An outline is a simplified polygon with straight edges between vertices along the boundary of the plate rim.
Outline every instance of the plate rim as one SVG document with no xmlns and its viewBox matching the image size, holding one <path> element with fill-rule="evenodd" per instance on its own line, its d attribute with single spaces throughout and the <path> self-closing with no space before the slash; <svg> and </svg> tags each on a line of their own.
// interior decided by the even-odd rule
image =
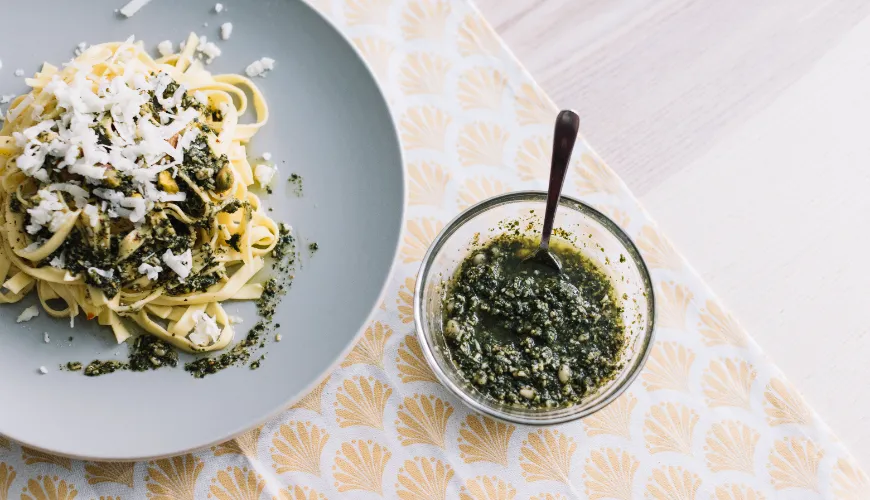
<svg viewBox="0 0 870 500">
<path fill-rule="evenodd" d="M 331 363 L 309 384 L 270 412 L 247 423 L 223 436 L 198 445 L 151 455 L 108 456 L 79 454 L 46 448 L 0 432 L 0 436 L 4 436 L 18 444 L 37 451 L 76 460 L 108 462 L 134 462 L 146 460 L 157 460 L 197 452 L 215 445 L 229 441 L 263 424 L 289 409 L 297 402 L 313 390 L 335 371 L 355 346 L 368 325 L 372 322 L 380 303 L 384 301 L 388 287 L 397 270 L 399 249 L 406 233 L 405 220 L 408 204 L 407 173 L 405 167 L 405 152 L 399 129 L 391 108 L 389 100 L 382 84 L 370 63 L 366 60 L 361 51 L 339 28 L 333 21 L 316 9 L 305 0 L 295 0 L 320 18 L 354 53 L 374 83 L 377 94 L 386 109 L 390 124 L 390 130 L 395 138 L 398 148 L 401 200 L 398 222 L 399 228 L 392 253 L 392 259 L 377 296 L 371 305 L 368 313 L 350 341 Z"/>
</svg>

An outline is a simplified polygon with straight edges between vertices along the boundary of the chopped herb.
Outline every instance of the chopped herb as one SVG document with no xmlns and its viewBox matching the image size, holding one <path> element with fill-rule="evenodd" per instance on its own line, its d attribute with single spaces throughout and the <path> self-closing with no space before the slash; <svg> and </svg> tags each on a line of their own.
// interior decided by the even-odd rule
<svg viewBox="0 0 870 500">
<path fill-rule="evenodd" d="M 313 242 L 308 245 L 309 253 L 310 255 L 314 255 L 319 248 L 318 244 L 315 242 Z"/>
<path fill-rule="evenodd" d="M 66 364 L 66 368 L 71 371 L 78 371 L 82 369 L 82 363 L 78 362 L 71 361 Z"/>
</svg>

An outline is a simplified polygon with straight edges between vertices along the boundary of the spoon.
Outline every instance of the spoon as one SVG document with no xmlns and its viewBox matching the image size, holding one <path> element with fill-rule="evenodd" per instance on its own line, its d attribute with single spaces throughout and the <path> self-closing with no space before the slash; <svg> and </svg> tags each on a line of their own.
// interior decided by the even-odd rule
<svg viewBox="0 0 870 500">
<path fill-rule="evenodd" d="M 579 129 L 579 116 L 572 110 L 563 110 L 557 116 L 554 133 L 554 140 L 546 207 L 540 245 L 535 253 L 523 260 L 520 265 L 533 263 L 561 274 L 562 265 L 557 256 L 550 252 L 549 245 L 556 211 L 558 207 L 561 192 Z"/>
</svg>

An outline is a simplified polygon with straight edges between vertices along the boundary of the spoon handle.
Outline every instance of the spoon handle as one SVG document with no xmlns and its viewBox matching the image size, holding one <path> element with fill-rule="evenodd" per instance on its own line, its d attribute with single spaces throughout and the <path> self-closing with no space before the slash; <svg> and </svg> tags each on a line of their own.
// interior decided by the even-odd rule
<svg viewBox="0 0 870 500">
<path fill-rule="evenodd" d="M 564 182 L 579 129 L 579 116 L 572 110 L 562 110 L 558 115 L 555 127 L 553 149 L 547 200 L 540 249 L 548 251 L 550 238 L 553 227 L 554 220 Z"/>
</svg>

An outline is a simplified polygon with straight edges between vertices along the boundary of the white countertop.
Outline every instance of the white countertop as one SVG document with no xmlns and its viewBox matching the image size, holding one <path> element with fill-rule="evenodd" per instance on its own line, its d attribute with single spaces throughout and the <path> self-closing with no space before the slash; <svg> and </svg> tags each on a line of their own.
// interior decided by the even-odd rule
<svg viewBox="0 0 870 500">
<path fill-rule="evenodd" d="M 783 0 L 723 2 L 702 0 L 476 0 L 486 17 L 558 105 L 579 110 L 582 133 L 628 184 L 678 248 L 865 467 L 870 468 L 870 380 L 870 217 L 870 3 L 863 0 Z"/>
</svg>

